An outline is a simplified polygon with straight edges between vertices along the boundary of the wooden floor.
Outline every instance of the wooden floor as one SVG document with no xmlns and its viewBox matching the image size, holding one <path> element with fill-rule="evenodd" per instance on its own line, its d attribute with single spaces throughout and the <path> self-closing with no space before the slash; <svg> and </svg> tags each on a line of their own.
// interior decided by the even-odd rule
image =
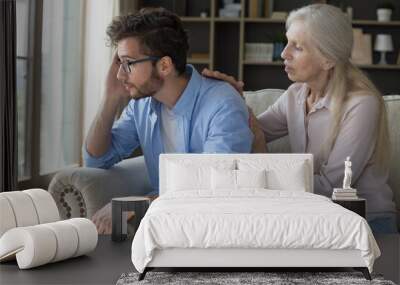
<svg viewBox="0 0 400 285">
<path fill-rule="evenodd" d="M 130 259 L 131 244 L 130 240 L 119 243 L 112 242 L 110 236 L 100 236 L 98 245 L 95 251 L 88 255 L 32 269 L 26 270 L 19 270 L 17 266 L 16 262 L 11 262 L 0 264 L 0 285 L 13 284 L 111 284 L 115 284 L 122 273 L 135 271 Z M 376 238 L 383 255 L 376 262 L 374 268 L 374 272 L 383 274 L 385 278 L 400 284 L 400 235 L 381 235 Z M 346 271 L 349 269 L 338 268 L 339 271 Z M 306 271 L 316 271 L 320 269 L 308 269 Z M 325 271 L 335 271 L 336 269 L 331 268 Z M 285 271 L 285 269 L 279 268 L 279 271 Z M 287 270 L 293 272 L 293 268 Z"/>
</svg>

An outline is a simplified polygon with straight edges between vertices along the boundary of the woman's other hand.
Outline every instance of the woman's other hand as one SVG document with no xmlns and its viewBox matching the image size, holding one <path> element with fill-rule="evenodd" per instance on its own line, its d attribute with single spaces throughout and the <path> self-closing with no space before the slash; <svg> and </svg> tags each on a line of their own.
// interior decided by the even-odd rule
<svg viewBox="0 0 400 285">
<path fill-rule="evenodd" d="M 243 98 L 243 90 L 244 82 L 242 81 L 238 81 L 232 76 L 230 76 L 224 73 L 222 73 L 218 71 L 212 71 L 206 68 L 204 68 L 202 72 L 202 75 L 208 77 L 210 77 L 216 79 L 225 81 L 232 85 L 240 94 Z"/>
</svg>

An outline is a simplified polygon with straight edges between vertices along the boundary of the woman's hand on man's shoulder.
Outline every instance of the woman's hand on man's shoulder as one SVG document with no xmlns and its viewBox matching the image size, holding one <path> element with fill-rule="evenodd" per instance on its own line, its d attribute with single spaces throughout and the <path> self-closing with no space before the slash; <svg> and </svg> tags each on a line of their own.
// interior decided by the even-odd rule
<svg viewBox="0 0 400 285">
<path fill-rule="evenodd" d="M 230 84 L 239 92 L 242 97 L 243 95 L 243 90 L 244 82 L 242 81 L 237 81 L 234 77 L 218 71 L 213 71 L 206 68 L 202 70 L 202 75 L 208 77 L 224 81 Z"/>
</svg>

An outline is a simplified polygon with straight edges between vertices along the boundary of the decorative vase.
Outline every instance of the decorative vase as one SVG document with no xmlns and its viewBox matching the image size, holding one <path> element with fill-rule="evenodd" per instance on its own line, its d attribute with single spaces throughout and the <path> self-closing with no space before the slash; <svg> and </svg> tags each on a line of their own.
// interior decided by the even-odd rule
<svg viewBox="0 0 400 285">
<path fill-rule="evenodd" d="M 377 18 L 379 22 L 386 22 L 391 20 L 392 11 L 391 9 L 381 8 L 379 9 L 377 9 Z"/>
</svg>

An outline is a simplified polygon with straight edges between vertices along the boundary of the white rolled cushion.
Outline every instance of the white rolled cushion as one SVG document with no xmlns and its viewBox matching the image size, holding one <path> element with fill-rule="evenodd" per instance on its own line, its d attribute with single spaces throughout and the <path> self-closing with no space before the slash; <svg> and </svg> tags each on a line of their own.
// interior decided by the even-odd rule
<svg viewBox="0 0 400 285">
<path fill-rule="evenodd" d="M 64 222 L 71 224 L 76 230 L 78 234 L 78 246 L 76 251 L 74 257 L 82 255 L 94 250 L 97 244 L 98 240 L 98 233 L 96 227 L 92 221 L 88 219 L 84 218 L 72 218 L 74 219 L 64 220 Z"/>
<path fill-rule="evenodd" d="M 51 262 L 56 262 L 62 260 L 67 259 L 74 256 L 78 248 L 78 240 L 79 242 L 78 234 L 76 230 L 73 225 L 64 221 L 57 222 L 44 224 L 42 226 L 49 228 L 55 234 L 57 243 L 56 252 Z"/>
<path fill-rule="evenodd" d="M 237 161 L 238 169 L 241 170 L 251 171 L 252 170 L 266 170 L 267 176 L 266 174 L 267 187 L 268 189 L 277 190 L 300 191 L 305 191 L 312 188 L 308 184 L 306 176 L 307 170 L 307 165 L 304 160 L 289 160 L 281 159 L 272 160 L 252 159 L 238 159 Z"/>
<path fill-rule="evenodd" d="M 29 195 L 32 200 L 36 210 L 40 224 L 48 223 L 58 221 L 60 220 L 58 209 L 55 202 L 53 198 L 49 192 L 42 189 L 30 189 L 28 190 L 24 190 L 23 192 Z"/>
<path fill-rule="evenodd" d="M 8 230 L 16 227 L 16 220 L 11 206 L 9 201 L 4 196 L 0 195 L 0 237 Z"/>
<path fill-rule="evenodd" d="M 0 260 L 4 259 L 8 259 L 16 253 L 17 262 L 20 269 L 26 269 L 42 265 L 51 262 L 51 261 L 55 255 L 57 245 L 56 238 L 52 230 L 41 225 L 36 225 L 34 226 L 13 228 L 5 233 L 0 239 Z"/>
<path fill-rule="evenodd" d="M 26 269 L 46 264 L 47 263 L 54 262 L 88 253 L 96 247 L 97 243 L 97 231 L 95 226 L 90 220 L 83 218 L 74 218 L 74 219 L 55 222 L 53 223 L 36 225 L 34 226 L 14 228 L 6 232 L 0 239 L 0 261 L 8 260 L 11 258 L 16 257 L 20 269 Z"/>
<path fill-rule="evenodd" d="M 7 192 L 0 193 L 0 195 L 4 197 L 9 201 L 14 213 L 16 222 L 16 226 L 19 227 L 35 225 L 39 223 L 37 212 L 32 200 L 29 195 L 21 191 L 13 191 Z"/>
<path fill-rule="evenodd" d="M 267 182 L 266 171 L 267 170 L 264 169 L 260 170 L 250 170 L 252 171 L 244 170 L 236 170 L 236 176 L 237 188 L 266 188 L 267 186 Z"/>
<path fill-rule="evenodd" d="M 166 185 L 168 191 L 181 191 L 197 189 L 204 190 L 211 190 L 211 168 L 220 169 L 235 169 L 235 161 L 226 161 L 222 160 L 218 161 L 209 161 L 201 163 L 198 162 L 194 163 L 191 160 L 185 159 L 168 162 L 167 169 L 168 169 L 168 173 Z"/>
</svg>

